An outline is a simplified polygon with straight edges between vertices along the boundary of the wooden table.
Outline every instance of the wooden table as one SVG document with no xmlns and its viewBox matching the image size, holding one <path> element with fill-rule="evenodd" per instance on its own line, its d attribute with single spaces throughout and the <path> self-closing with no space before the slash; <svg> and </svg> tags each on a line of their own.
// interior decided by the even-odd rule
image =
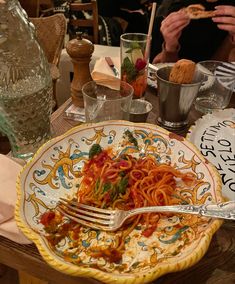
<svg viewBox="0 0 235 284">
<path fill-rule="evenodd" d="M 203 258 L 194 266 L 181 272 L 164 275 L 152 283 L 156 284 L 182 284 L 187 283 L 210 284 L 214 283 L 235 284 L 235 222 L 224 222 L 221 228 L 213 236 L 209 249 Z M 20 284 L 38 283 L 75 284 L 88 284 L 101 283 L 91 279 L 87 279 L 69 276 L 61 273 L 53 269 L 43 260 L 34 244 L 28 245 L 20 245 L 0 236 L 0 262 L 17 270 L 24 276 L 30 275 L 34 277 L 30 282 L 22 280 Z M 78 123 L 64 118 L 64 111 L 70 103 L 69 100 L 64 104 L 53 114 L 51 119 L 54 136 L 58 136 L 77 124 Z M 148 117 L 148 122 L 155 124 L 158 113 L 158 98 L 156 94 L 156 90 L 152 88 L 148 88 L 146 95 L 146 99 L 152 102 L 153 106 L 153 110 Z M 189 116 L 189 126 L 201 115 L 194 109 L 192 109 Z M 235 107 L 235 96 L 234 94 L 229 107 Z M 187 129 L 182 132 L 182 135 L 186 135 Z"/>
</svg>

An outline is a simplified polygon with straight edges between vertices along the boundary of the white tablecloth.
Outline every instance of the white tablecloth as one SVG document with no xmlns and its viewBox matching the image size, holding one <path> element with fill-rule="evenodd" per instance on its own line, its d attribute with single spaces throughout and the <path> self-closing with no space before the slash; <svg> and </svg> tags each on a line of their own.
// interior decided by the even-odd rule
<svg viewBox="0 0 235 284">
<path fill-rule="evenodd" d="M 57 82 L 56 87 L 56 93 L 58 104 L 59 106 L 63 104 L 70 96 L 70 73 L 73 72 L 73 65 L 69 56 L 66 51 L 66 49 L 63 49 L 62 52 L 59 65 L 60 77 Z M 96 59 L 107 56 L 114 57 L 120 56 L 119 55 L 120 51 L 120 47 L 115 47 L 100 45 L 94 45 L 94 52 L 92 56 L 92 59 L 90 63 L 90 70 L 92 70 L 94 66 Z"/>
</svg>

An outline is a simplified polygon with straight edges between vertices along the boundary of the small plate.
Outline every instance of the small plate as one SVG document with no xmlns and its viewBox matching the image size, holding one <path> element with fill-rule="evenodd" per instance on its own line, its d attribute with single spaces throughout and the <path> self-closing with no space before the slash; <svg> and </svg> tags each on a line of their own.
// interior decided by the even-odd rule
<svg viewBox="0 0 235 284">
<path fill-rule="evenodd" d="M 188 133 L 187 138 L 198 147 L 202 155 L 212 163 L 216 167 L 219 172 L 221 176 L 223 185 L 222 188 L 222 194 L 227 198 L 231 200 L 235 200 L 235 179 L 234 181 L 235 172 L 234 167 L 235 163 L 235 159 L 234 155 L 235 151 L 235 109 L 231 108 L 232 109 L 228 109 L 216 111 L 211 114 L 204 115 L 201 119 L 197 120 L 195 124 L 190 128 Z"/>
</svg>

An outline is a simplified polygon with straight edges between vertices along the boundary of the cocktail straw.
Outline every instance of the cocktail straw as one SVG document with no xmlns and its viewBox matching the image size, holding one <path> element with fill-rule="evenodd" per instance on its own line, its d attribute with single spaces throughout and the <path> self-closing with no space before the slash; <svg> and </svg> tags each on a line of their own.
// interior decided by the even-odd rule
<svg viewBox="0 0 235 284">
<path fill-rule="evenodd" d="M 156 7 L 157 3 L 155 1 L 152 5 L 152 7 L 150 19 L 148 31 L 147 38 L 147 40 L 145 52 L 145 60 L 147 61 L 149 57 L 149 53 L 151 41 L 151 36 L 153 27 L 154 19 L 155 19 Z"/>
</svg>

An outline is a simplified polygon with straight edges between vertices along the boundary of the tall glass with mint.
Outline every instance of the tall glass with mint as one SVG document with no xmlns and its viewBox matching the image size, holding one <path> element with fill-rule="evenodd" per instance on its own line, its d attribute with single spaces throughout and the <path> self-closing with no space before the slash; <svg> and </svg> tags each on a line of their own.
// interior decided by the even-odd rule
<svg viewBox="0 0 235 284">
<path fill-rule="evenodd" d="M 136 99 L 143 97 L 145 93 L 147 85 L 147 80 L 148 68 L 149 56 L 150 42 L 151 38 L 148 38 L 147 34 L 137 33 L 127 33 L 122 35 L 121 36 L 121 52 L 120 56 L 121 60 L 121 80 L 127 82 L 132 86 L 134 90 L 134 94 L 133 98 Z"/>
</svg>

